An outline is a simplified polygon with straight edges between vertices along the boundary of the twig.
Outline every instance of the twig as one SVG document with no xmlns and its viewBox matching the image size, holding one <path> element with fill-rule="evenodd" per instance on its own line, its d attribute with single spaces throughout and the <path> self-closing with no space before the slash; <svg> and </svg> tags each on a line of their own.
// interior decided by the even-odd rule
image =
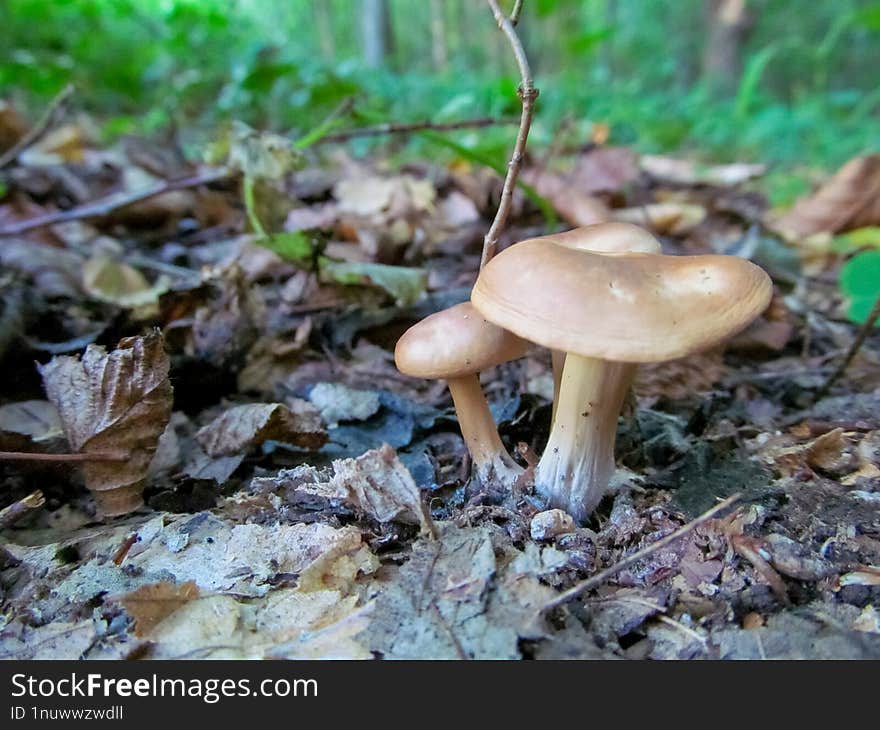
<svg viewBox="0 0 880 730">
<path fill-rule="evenodd" d="M 115 461 L 126 461 L 130 458 L 129 455 L 115 452 L 71 453 L 62 454 L 50 453 L 9 452 L 0 451 L 0 461 L 9 461 L 22 460 L 56 462 L 99 461 L 106 461 L 110 462 Z"/>
<path fill-rule="evenodd" d="M 167 192 L 200 186 L 228 178 L 234 174 L 230 169 L 218 169 L 192 176 L 158 183 L 148 188 L 127 194 L 113 194 L 101 199 L 64 211 L 58 211 L 28 219 L 0 228 L 0 236 L 14 236 L 32 230 L 70 221 L 103 217 L 122 208 L 147 200 Z"/>
<path fill-rule="evenodd" d="M 74 87 L 67 84 L 50 103 L 40 120 L 17 143 L 0 157 L 0 168 L 5 167 L 15 161 L 23 152 L 34 144 L 52 127 L 56 124 L 65 111 L 66 103 L 74 92 Z"/>
<path fill-rule="evenodd" d="M 484 239 L 483 250 L 480 266 L 481 270 L 496 253 L 499 238 L 510 214 L 513 193 L 524 156 L 527 139 L 532 120 L 534 103 L 540 92 L 533 86 L 532 73 L 524 49 L 511 20 L 503 14 L 496 0 L 487 0 L 499 27 L 509 40 L 520 71 L 521 83 L 517 90 L 522 103 L 522 111 L 519 130 L 504 182 L 498 209 L 494 220 Z M 514 14 L 518 17 L 522 4 L 520 0 L 514 9 Z"/>
<path fill-rule="evenodd" d="M 490 118 L 476 118 L 446 123 L 435 123 L 428 121 L 413 123 L 402 123 L 398 124 L 388 123 L 333 133 L 325 135 L 312 144 L 320 144 L 346 141 L 354 138 L 424 131 L 449 131 L 468 128 L 480 128 L 495 125 L 509 123 L 509 120 Z"/>
<path fill-rule="evenodd" d="M 836 382 L 844 373 L 862 346 L 869 334 L 880 317 L 880 296 L 878 296 L 871 311 L 866 319 L 849 349 L 844 359 L 837 368 L 833 371 L 817 394 L 816 400 L 820 399 L 825 396 Z"/>
<path fill-rule="evenodd" d="M 736 493 L 672 533 L 624 558 L 612 566 L 603 570 L 560 594 L 539 609 L 542 614 L 563 605 L 572 599 L 587 591 L 597 587 L 614 575 L 629 566 L 662 549 L 711 519 L 741 498 L 741 493 Z"/>
<path fill-rule="evenodd" d="M 6 529 L 30 512 L 41 507 L 45 504 L 45 499 L 41 491 L 37 490 L 20 500 L 0 510 L 0 529 Z"/>
<path fill-rule="evenodd" d="M 510 21 L 513 26 L 517 26 L 523 5 L 523 0 L 516 0 L 513 8 L 510 15 Z"/>
</svg>

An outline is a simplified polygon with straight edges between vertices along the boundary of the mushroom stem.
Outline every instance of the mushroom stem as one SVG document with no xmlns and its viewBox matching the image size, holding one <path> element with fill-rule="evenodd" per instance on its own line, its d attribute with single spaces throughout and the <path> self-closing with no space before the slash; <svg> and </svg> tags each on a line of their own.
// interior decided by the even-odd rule
<svg viewBox="0 0 880 730">
<path fill-rule="evenodd" d="M 582 523 L 601 500 L 615 471 L 614 449 L 618 417 L 636 371 L 636 365 L 585 357 L 568 352 L 566 356 L 549 441 L 536 469 L 536 489 L 548 499 L 552 506 L 564 509 Z"/>
<path fill-rule="evenodd" d="M 497 428 L 484 395 L 477 374 L 448 379 L 448 386 L 453 399 L 463 437 L 474 464 L 477 476 L 484 484 L 494 477 L 507 486 L 511 485 L 523 471 L 508 454 L 499 436 Z"/>
<path fill-rule="evenodd" d="M 556 350 L 551 350 L 552 375 L 554 384 L 551 417 L 551 424 L 555 418 L 556 411 L 566 354 L 564 351 Z"/>
</svg>

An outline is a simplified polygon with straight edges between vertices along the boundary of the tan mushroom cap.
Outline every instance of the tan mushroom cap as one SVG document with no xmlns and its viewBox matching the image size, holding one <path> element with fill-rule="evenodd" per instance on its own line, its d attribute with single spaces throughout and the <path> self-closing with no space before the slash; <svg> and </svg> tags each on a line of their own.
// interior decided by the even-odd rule
<svg viewBox="0 0 880 730">
<path fill-rule="evenodd" d="M 410 376 L 431 379 L 448 379 L 474 374 L 499 364 L 522 357 L 529 347 L 529 343 L 513 334 L 489 322 L 467 301 L 429 316 L 406 331 L 398 341 L 395 350 L 395 362 L 401 372 Z"/>
<path fill-rule="evenodd" d="M 675 256 L 647 253 L 608 255 L 561 246 L 546 237 L 515 244 L 492 259 L 479 276 L 470 301 L 491 322 L 541 346 L 589 357 L 625 362 L 654 362 L 672 359 L 713 346 L 740 331 L 766 308 L 772 296 L 772 282 L 764 271 L 745 259 L 724 255 Z"/>
<path fill-rule="evenodd" d="M 661 253 L 661 246 L 658 240 L 645 229 L 629 223 L 610 222 L 576 228 L 569 231 L 554 234 L 531 240 L 547 240 L 572 249 L 610 254 L 637 253 Z"/>
</svg>

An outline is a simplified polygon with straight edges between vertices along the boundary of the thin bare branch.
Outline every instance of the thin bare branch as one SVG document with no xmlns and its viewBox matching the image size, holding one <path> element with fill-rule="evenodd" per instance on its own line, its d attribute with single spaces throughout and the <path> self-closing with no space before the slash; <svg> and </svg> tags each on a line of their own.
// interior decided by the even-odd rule
<svg viewBox="0 0 880 730">
<path fill-rule="evenodd" d="M 839 365 L 828 377 L 816 397 L 818 399 L 825 396 L 844 373 L 855 357 L 880 317 L 880 297 L 879 295 L 873 307 L 864 323 L 862 325 L 855 339 L 851 345 L 844 359 Z"/>
<path fill-rule="evenodd" d="M 522 111 L 519 130 L 508 167 L 496 216 L 484 239 L 483 250 L 480 266 L 481 270 L 496 253 L 499 238 L 510 214 L 513 193 L 524 157 L 525 149 L 532 120 L 534 104 L 540 91 L 533 86 L 532 73 L 524 49 L 511 20 L 501 10 L 496 0 L 487 0 L 498 25 L 509 41 L 519 68 L 521 81 L 517 91 L 522 103 Z M 521 0 L 514 9 L 517 16 L 521 10 Z"/>
<path fill-rule="evenodd" d="M 490 118 L 478 118 L 446 123 L 434 123 L 427 121 L 416 123 L 405 123 L 397 124 L 387 123 L 370 127 L 366 127 L 324 135 L 314 144 L 322 144 L 330 142 L 342 142 L 355 138 L 415 132 L 427 130 L 436 131 L 449 131 L 468 128 L 477 128 L 510 123 L 511 120 Z"/>
<path fill-rule="evenodd" d="M 6 529 L 11 526 L 29 513 L 41 507 L 45 504 L 45 499 L 41 490 L 36 490 L 27 496 L 11 504 L 0 511 L 0 529 Z"/>
<path fill-rule="evenodd" d="M 128 194 L 113 194 L 101 199 L 68 210 L 55 212 L 17 222 L 0 228 L 0 237 L 19 235 L 28 231 L 66 222 L 103 217 L 122 208 L 147 200 L 170 191 L 196 187 L 218 181 L 229 177 L 234 173 L 226 169 L 220 169 L 180 179 L 160 182 L 148 188 Z"/>
<path fill-rule="evenodd" d="M 561 593 L 552 600 L 543 605 L 540 610 L 542 614 L 561 606 L 585 592 L 601 585 L 607 580 L 629 566 L 668 546 L 729 507 L 741 498 L 741 494 L 736 493 L 721 502 L 698 517 L 667 536 L 625 557 L 617 563 L 582 581 L 571 588 Z"/>
<path fill-rule="evenodd" d="M 129 460 L 129 455 L 116 452 L 70 453 L 63 454 L 51 453 L 5 452 L 0 452 L 0 461 L 12 461 L 21 460 L 55 462 L 104 461 L 116 461 L 120 462 Z"/>
<path fill-rule="evenodd" d="M 41 118 L 21 140 L 0 157 L 0 169 L 14 162 L 23 152 L 41 139 L 43 135 L 53 127 L 58 122 L 65 112 L 67 103 L 74 91 L 73 85 L 67 85 L 51 102 Z"/>
<path fill-rule="evenodd" d="M 515 26 L 518 24 L 519 18 L 522 10 L 523 4 L 523 0 L 516 0 L 513 8 L 510 15 L 510 20 L 512 25 Z"/>
</svg>

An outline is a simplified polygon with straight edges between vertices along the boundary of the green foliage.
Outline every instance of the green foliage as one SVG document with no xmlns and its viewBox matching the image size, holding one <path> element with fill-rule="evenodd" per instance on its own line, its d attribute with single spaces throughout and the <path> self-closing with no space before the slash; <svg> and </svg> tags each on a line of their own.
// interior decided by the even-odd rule
<svg viewBox="0 0 880 730">
<path fill-rule="evenodd" d="M 0 5 L 5 51 L 0 57 L 0 88 L 36 113 L 68 82 L 76 83 L 78 104 L 105 120 L 104 135 L 152 132 L 175 122 L 187 141 L 232 119 L 291 134 L 303 149 L 345 122 L 448 120 L 480 115 L 515 116 L 519 110 L 514 61 L 483 3 L 466 0 L 444 0 L 448 67 L 436 69 L 432 62 L 430 13 L 424 0 L 389 0 L 396 43 L 385 67 L 371 70 L 360 65 L 354 0 L 270 4 L 255 0 L 6 0 Z M 711 159 L 757 159 L 778 164 L 835 167 L 854 154 L 880 147 L 875 115 L 880 104 L 875 65 L 880 39 L 880 3 L 860 0 L 808 4 L 753 2 L 757 22 L 743 50 L 744 67 L 734 98 L 717 97 L 702 82 L 699 70 L 705 37 L 701 0 L 528 0 L 522 26 L 540 92 L 531 146 L 550 143 L 564 117 L 576 120 L 568 135 L 573 144 L 583 144 L 594 121 L 610 124 L 612 141 L 655 152 L 694 150 Z M 489 128 L 445 136 L 473 153 L 502 160 L 511 140 L 511 128 Z M 325 8 L 333 41 L 332 53 L 323 46 L 314 18 L 319 7 Z M 437 140 L 412 137 L 413 152 L 438 151 Z M 355 140 L 350 147 L 358 154 L 387 140 Z M 326 121 L 345 102 L 353 112 Z"/>
<path fill-rule="evenodd" d="M 421 269 L 355 261 L 338 261 L 322 256 L 319 260 L 319 269 L 322 279 L 346 285 L 372 285 L 383 289 L 394 298 L 398 306 L 404 307 L 415 303 L 425 291 L 427 284 L 427 272 Z"/>
<path fill-rule="evenodd" d="M 849 300 L 848 315 L 852 321 L 860 323 L 865 321 L 874 305 L 880 295 L 880 250 L 869 250 L 858 254 L 847 261 L 841 269 L 840 276 L 840 284 L 841 290 Z"/>
</svg>

